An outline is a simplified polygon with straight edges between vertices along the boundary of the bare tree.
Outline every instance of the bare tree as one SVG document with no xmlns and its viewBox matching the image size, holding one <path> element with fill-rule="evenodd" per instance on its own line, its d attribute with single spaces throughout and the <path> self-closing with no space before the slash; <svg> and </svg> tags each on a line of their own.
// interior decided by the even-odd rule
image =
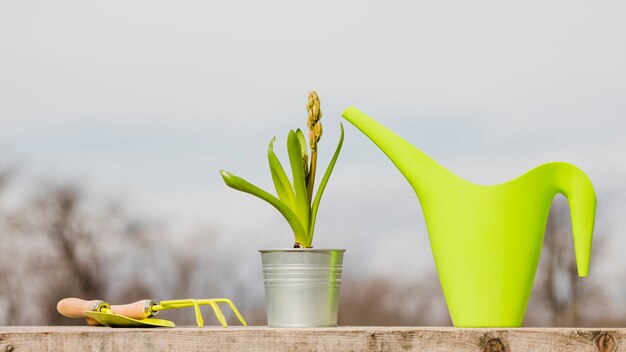
<svg viewBox="0 0 626 352">
<path fill-rule="evenodd" d="M 18 296 L 15 292 L 14 286 L 16 286 L 15 281 L 11 274 L 12 259 L 9 254 L 10 249 L 8 244 L 9 236 L 9 226 L 10 220 L 3 203 L 3 196 L 13 173 L 7 166 L 0 169 L 0 303 L 0 307 L 5 307 L 5 309 L 0 311 L 0 326 L 3 322 L 8 325 L 13 323 L 17 312 L 15 311 L 18 303 Z"/>
<path fill-rule="evenodd" d="M 183 242 L 167 233 L 158 222 L 147 223 L 130 218 L 121 205 L 90 198 L 75 184 L 40 186 L 33 197 L 24 201 L 14 213 L 20 214 L 19 219 L 4 227 L 0 244 L 4 254 L 0 264 L 0 323 L 11 325 L 48 324 L 84 324 L 83 320 L 62 318 L 55 310 L 56 302 L 65 297 L 106 300 L 113 304 L 127 303 L 142 299 L 155 299 L 208 298 L 212 296 L 226 296 L 237 284 L 234 273 L 230 271 L 232 260 L 219 249 L 214 247 L 214 238 L 204 232 Z M 162 315 L 183 324 L 195 324 L 193 310 L 177 310 Z M 229 309 L 224 311 L 230 319 Z M 24 301 L 32 302 L 25 307 Z"/>
<path fill-rule="evenodd" d="M 0 288 L 0 299 L 7 302 L 4 312 L 0 311 L 0 317 L 4 316 L 6 324 L 83 324 L 81 320 L 70 320 L 60 316 L 55 309 L 56 303 L 59 299 L 72 296 L 88 299 L 106 299 L 109 283 L 119 275 L 110 271 L 111 263 L 119 262 L 136 254 L 136 239 L 140 237 L 132 233 L 133 223 L 123 212 L 114 209 L 109 211 L 100 206 L 93 206 L 78 186 L 74 184 L 40 186 L 35 196 L 24 202 L 14 214 L 12 223 L 4 228 L 1 245 L 5 254 L 0 265 L 0 274 L 3 278 Z M 138 275 L 131 275 L 117 288 L 123 299 L 148 292 L 147 288 L 138 280 L 131 280 Z M 131 272 L 139 271 L 139 267 L 124 265 Z M 113 253 L 110 248 L 119 249 Z M 148 248 L 142 243 L 143 250 Z M 29 301 L 29 305 L 20 304 Z"/>
<path fill-rule="evenodd" d="M 424 325 L 449 325 L 450 321 L 438 280 L 433 275 L 422 281 L 409 284 L 379 277 L 349 281 L 345 282 L 341 293 L 340 316 L 340 324 L 345 325 L 407 326 Z"/>
<path fill-rule="evenodd" d="M 24 235 L 29 237 L 32 243 L 44 243 L 48 246 L 46 251 L 33 253 L 29 261 L 23 264 L 28 267 L 29 276 L 45 289 L 39 291 L 37 295 L 38 301 L 42 303 L 42 320 L 54 323 L 60 323 L 64 322 L 54 310 L 55 303 L 61 298 L 69 296 L 76 296 L 91 299 L 101 296 L 103 292 L 103 283 L 100 257 L 94 239 L 94 235 L 87 225 L 88 221 L 85 217 L 84 210 L 84 199 L 78 187 L 73 185 L 49 186 L 39 195 L 26 205 Z"/>
</svg>

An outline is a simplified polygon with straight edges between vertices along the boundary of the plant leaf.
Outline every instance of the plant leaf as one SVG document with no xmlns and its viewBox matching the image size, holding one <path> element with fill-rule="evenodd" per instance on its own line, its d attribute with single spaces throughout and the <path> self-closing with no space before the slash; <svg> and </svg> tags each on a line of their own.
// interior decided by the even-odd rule
<svg viewBox="0 0 626 352">
<path fill-rule="evenodd" d="M 279 199 L 289 207 L 292 211 L 296 209 L 295 195 L 291 184 L 278 158 L 274 152 L 273 149 L 274 142 L 276 138 L 274 137 L 271 141 L 268 148 L 268 159 L 273 182 L 278 195 Z"/>
<path fill-rule="evenodd" d="M 305 137 L 303 133 L 300 129 L 296 129 L 296 135 L 300 144 L 301 151 L 302 155 L 303 170 L 305 178 L 305 180 L 308 176 L 309 171 L 308 168 L 309 157 L 308 154 L 308 148 Z"/>
<path fill-rule="evenodd" d="M 253 195 L 266 201 L 276 208 L 285 218 L 293 230 L 296 241 L 302 244 L 306 243 L 308 235 L 306 231 L 307 227 L 303 225 L 297 215 L 286 205 L 276 197 L 263 190 L 230 172 L 223 170 L 219 170 L 222 176 L 226 185 L 234 189 Z"/>
<path fill-rule="evenodd" d="M 334 154 L 320 184 L 314 200 L 312 204 L 310 222 L 309 226 L 308 237 L 307 237 L 310 242 L 306 243 L 308 248 L 312 245 L 312 241 L 318 209 L 321 198 L 326 186 L 332 172 L 341 150 L 344 138 L 344 131 L 343 124 L 340 124 L 341 132 L 339 141 Z"/>
<path fill-rule="evenodd" d="M 288 137 L 287 146 L 292 172 L 296 204 L 296 213 L 302 224 L 308 232 L 309 214 L 310 211 L 309 206 L 304 171 L 302 167 L 302 152 L 300 147 L 300 143 L 296 134 L 293 130 L 290 130 Z M 304 245 L 308 243 L 308 234 L 307 236 L 307 242 L 299 242 Z"/>
</svg>

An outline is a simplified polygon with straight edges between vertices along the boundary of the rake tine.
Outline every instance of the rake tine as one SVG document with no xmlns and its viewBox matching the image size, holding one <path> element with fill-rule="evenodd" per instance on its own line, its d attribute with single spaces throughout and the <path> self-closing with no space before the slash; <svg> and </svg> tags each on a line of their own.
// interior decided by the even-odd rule
<svg viewBox="0 0 626 352">
<path fill-rule="evenodd" d="M 242 324 L 243 326 L 247 326 L 247 323 L 234 304 L 230 299 L 222 298 L 218 299 L 213 300 L 218 303 L 224 303 L 228 304 L 231 309 L 237 317 Z"/>
<path fill-rule="evenodd" d="M 194 299 L 193 302 L 195 312 L 196 316 L 197 325 L 202 328 L 204 324 L 203 319 L 198 301 Z"/>
<path fill-rule="evenodd" d="M 227 327 L 228 326 L 224 316 L 222 312 L 216 303 L 211 299 L 210 299 L 206 301 L 211 307 L 215 313 L 216 317 L 223 327 Z"/>
</svg>

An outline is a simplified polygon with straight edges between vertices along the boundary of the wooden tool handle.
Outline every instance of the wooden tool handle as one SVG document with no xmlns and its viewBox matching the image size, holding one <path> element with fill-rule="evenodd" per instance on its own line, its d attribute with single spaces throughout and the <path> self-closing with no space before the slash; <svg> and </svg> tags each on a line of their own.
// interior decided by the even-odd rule
<svg viewBox="0 0 626 352">
<path fill-rule="evenodd" d="M 141 300 L 136 302 L 123 305 L 112 305 L 111 309 L 114 313 L 122 315 L 129 318 L 138 319 L 143 319 L 148 318 L 152 316 L 156 313 L 151 310 L 151 306 L 155 303 L 150 300 Z"/>
<path fill-rule="evenodd" d="M 86 311 L 96 311 L 103 305 L 109 306 L 106 303 L 100 300 L 95 300 L 87 301 L 82 299 L 76 298 L 65 298 L 58 302 L 57 307 L 57 311 L 62 315 L 71 318 L 76 318 L 87 317 L 84 313 Z"/>
</svg>

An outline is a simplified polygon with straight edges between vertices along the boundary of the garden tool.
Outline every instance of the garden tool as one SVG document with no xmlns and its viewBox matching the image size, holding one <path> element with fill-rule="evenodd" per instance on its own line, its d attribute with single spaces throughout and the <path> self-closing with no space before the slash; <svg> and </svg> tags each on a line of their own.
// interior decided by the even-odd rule
<svg viewBox="0 0 626 352">
<path fill-rule="evenodd" d="M 201 305 L 209 305 L 212 309 L 216 317 L 223 327 L 227 327 L 228 326 L 225 318 L 221 310 L 218 305 L 220 303 L 226 303 L 237 317 L 243 326 L 247 326 L 246 322 L 231 300 L 224 298 L 219 298 L 215 299 L 192 299 L 174 300 L 162 301 L 159 303 L 151 306 L 151 311 L 155 314 L 159 311 L 163 310 L 190 307 L 194 306 L 197 324 L 201 328 L 204 324 L 200 308 Z M 140 303 L 138 301 L 134 304 Z"/>
<path fill-rule="evenodd" d="M 130 324 L 145 323 L 160 326 L 167 326 L 172 327 L 175 325 L 171 322 L 152 318 L 162 310 L 191 307 L 195 310 L 197 325 L 201 328 L 204 324 L 200 308 L 201 305 L 209 305 L 212 309 L 218 320 L 223 327 L 227 327 L 226 319 L 218 305 L 220 303 L 224 303 L 228 304 L 243 326 L 248 326 L 244 319 L 231 300 L 225 298 L 211 299 L 194 299 L 172 300 L 157 302 L 150 300 L 142 300 L 132 303 L 124 305 L 116 305 L 108 306 L 107 302 L 97 301 L 86 301 L 75 298 L 67 298 L 59 302 L 57 308 L 62 315 L 69 317 L 87 317 L 92 318 L 105 325 L 115 327 L 130 327 Z M 121 317 L 130 321 L 114 319 L 110 315 Z"/>
<path fill-rule="evenodd" d="M 79 318 L 86 317 L 88 325 L 105 325 L 111 327 L 175 327 L 174 323 L 170 321 L 161 319 L 148 318 L 145 313 L 141 316 L 135 313 L 134 318 L 119 314 L 117 313 L 135 310 L 138 308 L 137 302 L 132 304 L 126 305 L 111 306 L 109 303 L 99 300 L 88 301 L 76 298 L 67 298 L 58 302 L 57 307 L 58 312 L 62 315 L 71 318 Z M 146 313 L 149 308 L 148 306 L 140 308 Z"/>
</svg>

